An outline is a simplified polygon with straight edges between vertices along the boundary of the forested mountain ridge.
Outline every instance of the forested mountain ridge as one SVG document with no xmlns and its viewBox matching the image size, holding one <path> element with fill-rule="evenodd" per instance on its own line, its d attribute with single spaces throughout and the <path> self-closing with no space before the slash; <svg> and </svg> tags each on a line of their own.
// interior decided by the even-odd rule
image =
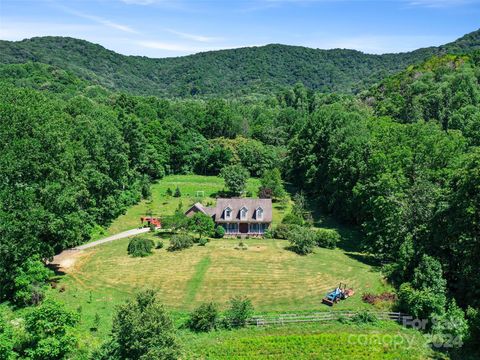
<svg viewBox="0 0 480 360">
<path fill-rule="evenodd" d="M 16 42 L 0 41 L 0 63 L 24 63 L 30 61 L 51 64 L 72 72 L 84 79 L 100 84 L 108 88 L 140 95 L 151 95 L 173 97 L 210 96 L 251 96 L 270 93 L 284 87 L 288 87 L 300 82 L 310 89 L 323 92 L 355 93 L 365 89 L 387 76 L 404 69 L 409 65 L 418 63 L 432 56 L 447 53 L 464 53 L 480 48 L 480 29 L 444 46 L 424 48 L 405 53 L 377 55 L 365 54 L 358 51 L 341 49 L 325 50 L 275 44 L 265 46 L 205 52 L 182 57 L 158 59 L 135 56 L 124 56 L 87 41 L 63 37 L 39 37 Z"/>
</svg>

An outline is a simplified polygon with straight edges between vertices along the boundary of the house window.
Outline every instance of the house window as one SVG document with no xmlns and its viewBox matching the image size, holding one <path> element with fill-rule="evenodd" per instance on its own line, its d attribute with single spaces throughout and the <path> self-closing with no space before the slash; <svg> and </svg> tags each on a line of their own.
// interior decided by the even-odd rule
<svg viewBox="0 0 480 360">
<path fill-rule="evenodd" d="M 231 219 L 232 215 L 232 209 L 228 207 L 224 210 L 224 213 L 225 219 Z"/>
<path fill-rule="evenodd" d="M 258 209 L 257 207 L 256 214 L 256 219 L 259 220 L 263 220 L 263 210 L 260 206 Z"/>
<path fill-rule="evenodd" d="M 234 234 L 238 233 L 238 224 L 234 223 L 228 223 L 226 226 L 227 234 Z"/>
<path fill-rule="evenodd" d="M 247 218 L 248 209 L 245 207 L 243 207 L 240 211 L 240 219 L 242 220 L 246 220 Z"/>
</svg>

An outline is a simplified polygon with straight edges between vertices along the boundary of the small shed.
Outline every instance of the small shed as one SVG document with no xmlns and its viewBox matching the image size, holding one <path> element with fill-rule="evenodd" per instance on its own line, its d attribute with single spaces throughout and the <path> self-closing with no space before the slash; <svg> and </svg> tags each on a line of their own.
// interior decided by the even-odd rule
<svg viewBox="0 0 480 360">
<path fill-rule="evenodd" d="M 143 225 L 146 221 L 146 225 L 149 226 L 153 225 L 157 228 L 161 228 L 161 223 L 160 218 L 152 217 L 141 217 L 141 222 Z"/>
</svg>

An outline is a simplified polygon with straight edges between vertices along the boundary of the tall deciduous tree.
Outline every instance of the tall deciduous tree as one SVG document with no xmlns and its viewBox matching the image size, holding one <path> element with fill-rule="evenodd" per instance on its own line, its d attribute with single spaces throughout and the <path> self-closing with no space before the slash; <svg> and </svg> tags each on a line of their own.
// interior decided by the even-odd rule
<svg viewBox="0 0 480 360">
<path fill-rule="evenodd" d="M 212 217 L 200 212 L 196 212 L 189 220 L 189 230 L 196 232 L 199 236 L 199 240 L 204 236 L 212 236 L 214 231 L 215 225 L 214 221 L 213 221 Z"/>
<path fill-rule="evenodd" d="M 171 319 L 163 306 L 159 302 L 154 291 L 150 290 L 139 292 L 134 298 L 119 306 L 114 316 L 112 332 L 112 341 L 105 346 L 108 350 L 107 353 L 122 360 L 132 359 L 145 360 L 175 360 L 179 358 L 181 353 L 181 349 L 175 333 L 175 328 Z"/>
<path fill-rule="evenodd" d="M 234 194 L 238 195 L 244 192 L 246 188 L 247 182 L 249 178 L 249 172 L 243 167 L 239 165 L 232 165 L 224 167 L 221 171 L 220 176 L 224 179 L 227 189 Z"/>
<path fill-rule="evenodd" d="M 280 170 L 277 168 L 265 171 L 261 179 L 261 186 L 259 189 L 259 196 L 266 193 L 271 192 L 272 197 L 275 199 L 280 199 L 285 198 L 286 194 L 281 176 Z"/>
</svg>

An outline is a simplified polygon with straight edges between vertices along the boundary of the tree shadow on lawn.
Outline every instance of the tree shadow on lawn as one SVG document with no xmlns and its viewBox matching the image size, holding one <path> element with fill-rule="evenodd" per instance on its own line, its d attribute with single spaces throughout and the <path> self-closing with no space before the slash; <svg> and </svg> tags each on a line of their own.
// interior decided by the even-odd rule
<svg viewBox="0 0 480 360">
<path fill-rule="evenodd" d="M 371 266 L 374 271 L 381 271 L 382 265 L 381 261 L 376 258 L 375 256 L 363 253 L 353 252 L 344 252 L 346 253 L 344 254 L 353 259 L 363 263 L 367 265 Z"/>
<path fill-rule="evenodd" d="M 46 267 L 53 271 L 55 275 L 55 277 L 60 277 L 66 275 L 66 274 L 64 271 L 60 270 L 61 268 L 59 264 L 49 263 L 45 265 L 47 266 Z"/>
<path fill-rule="evenodd" d="M 364 251 L 362 241 L 363 236 L 360 229 L 354 225 L 350 224 L 346 224 L 325 213 L 325 211 L 311 202 L 307 202 L 308 209 L 312 215 L 315 227 L 327 228 L 336 230 L 339 234 L 341 238 L 340 242 L 337 243 L 337 247 L 349 253 L 360 253 Z"/>
<path fill-rule="evenodd" d="M 363 235 L 359 227 L 351 224 L 344 223 L 330 215 L 312 200 L 308 199 L 308 195 L 306 195 L 306 206 L 308 211 L 312 214 L 313 220 L 313 226 L 321 228 L 333 229 L 338 232 L 341 238 L 340 242 L 337 244 L 337 248 L 341 249 L 349 257 L 372 267 L 376 270 L 380 270 L 382 263 L 372 255 L 366 253 L 362 243 Z M 286 184 L 286 189 L 292 197 L 299 190 L 290 184 Z"/>
</svg>

